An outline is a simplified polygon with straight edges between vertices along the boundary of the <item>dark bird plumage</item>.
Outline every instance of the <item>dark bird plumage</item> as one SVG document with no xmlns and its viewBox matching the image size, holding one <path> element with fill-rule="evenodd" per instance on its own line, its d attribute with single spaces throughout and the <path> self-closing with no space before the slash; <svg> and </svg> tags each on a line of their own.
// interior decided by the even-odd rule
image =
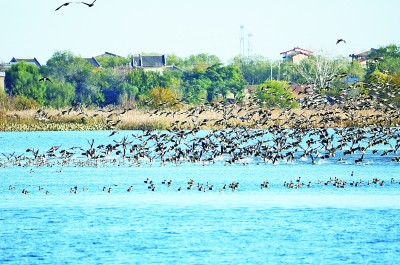
<svg viewBox="0 0 400 265">
<path fill-rule="evenodd" d="M 50 81 L 48 82 L 52 83 L 51 79 L 47 77 L 43 77 L 39 79 L 40 83 L 42 81 Z"/>
<path fill-rule="evenodd" d="M 54 10 L 57 11 L 63 7 L 63 6 L 67 6 L 71 3 L 73 2 L 67 2 L 63 4 L 56 9 Z"/>
<path fill-rule="evenodd" d="M 347 42 L 343 39 L 337 39 L 336 45 L 340 43 L 341 42 L 345 43 Z"/>
<path fill-rule="evenodd" d="M 80 3 L 87 5 L 88 7 L 92 7 L 96 1 L 97 0 L 95 0 L 90 4 L 83 2 Z"/>
</svg>

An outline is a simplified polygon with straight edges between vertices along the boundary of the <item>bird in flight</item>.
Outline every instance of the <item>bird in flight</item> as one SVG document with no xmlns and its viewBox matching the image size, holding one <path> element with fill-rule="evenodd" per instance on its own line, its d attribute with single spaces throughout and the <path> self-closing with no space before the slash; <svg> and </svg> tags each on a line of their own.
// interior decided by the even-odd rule
<svg viewBox="0 0 400 265">
<path fill-rule="evenodd" d="M 337 39 L 336 45 L 340 43 L 341 42 L 345 43 L 347 42 L 343 39 Z"/>
<path fill-rule="evenodd" d="M 91 7 L 95 5 L 93 4 L 97 1 L 95 0 L 91 3 L 91 4 L 83 2 L 76 1 L 74 2 L 67 2 L 58 7 L 55 11 L 57 11 L 62 8 L 62 7 L 67 6 L 72 3 L 77 4 L 82 4 L 80 3 L 87 5 L 89 7 Z"/>
<path fill-rule="evenodd" d="M 116 134 L 118 134 L 118 131 L 114 130 L 114 132 L 113 130 L 109 136 L 110 137 Z"/>
<path fill-rule="evenodd" d="M 67 2 L 65 3 L 57 8 L 57 9 L 54 10 L 57 11 L 63 7 L 63 6 L 67 6 L 71 3 L 73 2 Z"/>
<path fill-rule="evenodd" d="M 52 83 L 51 79 L 47 77 L 43 77 L 39 79 L 40 83 L 42 81 L 50 81 L 48 82 Z"/>
<path fill-rule="evenodd" d="M 96 1 L 97 0 L 95 0 L 90 4 L 83 2 L 80 3 L 87 5 L 88 7 L 92 7 Z"/>
</svg>

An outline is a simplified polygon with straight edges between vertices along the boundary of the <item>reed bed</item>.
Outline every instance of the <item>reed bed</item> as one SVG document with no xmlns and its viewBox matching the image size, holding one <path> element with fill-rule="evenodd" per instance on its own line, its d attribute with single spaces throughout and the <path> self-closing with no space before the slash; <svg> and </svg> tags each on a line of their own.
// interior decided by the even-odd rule
<svg viewBox="0 0 400 265">
<path fill-rule="evenodd" d="M 304 110 L 300 109 L 286 110 L 275 109 L 271 110 L 263 109 L 269 112 L 269 116 L 265 118 L 256 113 L 248 120 L 240 119 L 248 110 L 239 113 L 239 106 L 229 110 L 231 117 L 222 123 L 215 123 L 224 119 L 224 113 L 208 109 L 201 109 L 193 111 L 194 107 L 186 106 L 179 110 L 141 110 L 137 109 L 126 111 L 122 109 L 103 109 L 59 110 L 50 108 L 41 110 L 41 115 L 38 115 L 38 110 L 11 111 L 0 111 L 0 131 L 76 131 L 99 130 L 165 130 L 174 128 L 185 129 L 222 129 L 236 127 L 259 128 L 267 128 L 272 126 L 293 127 L 312 127 L 316 128 L 327 127 L 350 127 L 383 126 L 397 127 L 400 123 L 398 110 L 387 113 L 375 110 L 362 110 L 347 112 L 339 109 L 319 110 Z M 191 116 L 190 112 L 195 112 Z"/>
</svg>

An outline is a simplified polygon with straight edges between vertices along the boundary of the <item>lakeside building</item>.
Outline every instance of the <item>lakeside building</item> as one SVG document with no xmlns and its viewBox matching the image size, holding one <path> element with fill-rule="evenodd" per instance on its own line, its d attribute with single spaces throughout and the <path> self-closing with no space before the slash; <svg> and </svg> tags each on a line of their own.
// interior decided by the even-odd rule
<svg viewBox="0 0 400 265">
<path fill-rule="evenodd" d="M 138 69 L 146 71 L 153 71 L 161 73 L 166 69 L 182 71 L 181 69 L 173 65 L 167 65 L 166 55 L 144 55 L 138 54 L 133 56 L 132 55 L 131 65 L 133 69 Z"/>
<path fill-rule="evenodd" d="M 31 58 L 19 58 L 13 57 L 7 66 L 11 67 L 14 64 L 16 64 L 20 62 L 24 62 L 35 65 L 35 66 L 40 67 L 41 67 L 41 65 L 37 59 L 35 57 Z"/>
<path fill-rule="evenodd" d="M 313 52 L 302 48 L 296 47 L 293 48 L 293 49 L 285 51 L 280 53 L 280 55 L 282 55 L 283 60 L 292 62 L 294 64 L 298 64 L 303 60 L 309 56 L 313 54 Z"/>
<path fill-rule="evenodd" d="M 101 68 L 101 66 L 99 62 L 97 61 L 95 57 L 90 57 L 92 58 L 83 58 L 86 60 L 92 65 L 96 68 Z"/>
<path fill-rule="evenodd" d="M 352 61 L 356 61 L 360 63 L 364 69 L 365 68 L 367 67 L 367 62 L 372 61 L 370 60 L 375 60 L 382 56 L 377 56 L 377 58 L 372 58 L 373 53 L 374 54 L 376 55 L 377 49 L 373 48 L 369 48 L 371 49 L 366 49 L 359 52 L 348 55 L 352 58 Z"/>
<path fill-rule="evenodd" d="M 106 51 L 106 52 L 100 55 L 93 57 L 97 59 L 99 58 L 108 57 L 114 57 L 123 58 L 125 57 L 109 52 Z"/>
<path fill-rule="evenodd" d="M 24 62 L 30 64 L 32 64 L 38 67 L 41 67 L 41 65 L 39 61 L 34 57 L 32 58 L 20 58 L 14 57 L 7 63 L 3 63 L 0 65 L 2 70 L 6 70 L 10 68 L 12 65 L 17 64 L 20 62 Z"/>
</svg>

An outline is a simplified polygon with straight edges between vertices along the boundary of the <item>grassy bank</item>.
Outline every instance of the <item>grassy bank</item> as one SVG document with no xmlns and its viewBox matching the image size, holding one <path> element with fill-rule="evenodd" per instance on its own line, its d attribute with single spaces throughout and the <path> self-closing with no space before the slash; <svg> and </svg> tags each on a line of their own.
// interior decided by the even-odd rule
<svg viewBox="0 0 400 265">
<path fill-rule="evenodd" d="M 68 109 L 62 110 L 48 109 L 17 111 L 0 111 L 0 131 L 72 131 L 95 130 L 138 130 L 171 129 L 175 128 L 184 129 L 221 129 L 238 126 L 244 126 L 248 128 L 266 128 L 271 126 L 317 128 L 323 127 L 372 126 L 399 126 L 400 122 L 398 110 L 387 113 L 371 110 L 346 112 L 339 110 L 302 110 L 298 109 L 287 111 L 249 108 L 245 109 L 237 107 L 226 110 L 220 110 L 188 107 L 178 110 L 161 110 L 157 111 L 112 109 L 84 109 L 74 110 Z"/>
</svg>

